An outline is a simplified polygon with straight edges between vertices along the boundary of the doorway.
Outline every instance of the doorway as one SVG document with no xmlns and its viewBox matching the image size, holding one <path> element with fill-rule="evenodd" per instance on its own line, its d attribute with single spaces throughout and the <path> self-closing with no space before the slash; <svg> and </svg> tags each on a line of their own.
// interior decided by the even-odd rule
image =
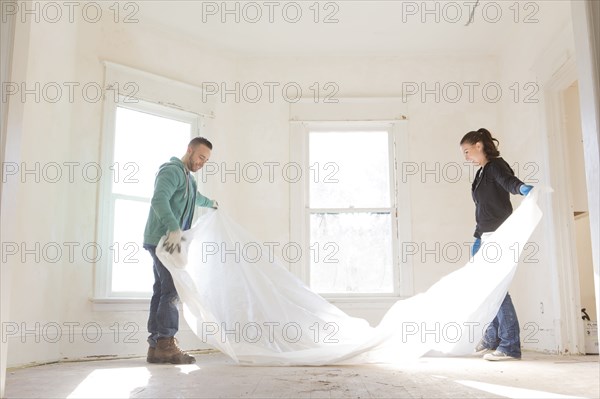
<svg viewBox="0 0 600 399">
<path fill-rule="evenodd" d="M 557 306 L 555 316 L 555 347 L 558 354 L 585 354 L 585 326 L 580 309 L 585 308 L 592 321 L 596 319 L 595 308 L 596 308 L 592 252 L 587 180 L 588 166 L 584 158 L 583 135 L 581 113 L 579 78 L 574 58 L 568 60 L 548 74 L 545 80 L 545 119 L 547 132 L 546 165 L 549 175 L 549 185 L 555 189 L 548 204 L 550 208 L 547 216 L 551 227 L 548 238 L 553 251 L 549 259 L 557 291 L 552 294 Z"/>
<path fill-rule="evenodd" d="M 585 170 L 579 99 L 579 85 L 577 80 L 560 93 L 562 98 L 564 123 L 563 138 L 565 157 L 566 175 L 568 182 L 570 216 L 572 216 L 573 236 L 572 259 L 577 265 L 579 285 L 579 298 L 581 305 L 582 318 L 586 318 L 592 321 L 596 321 L 596 295 L 594 287 L 594 282 L 588 198 Z M 580 352 L 590 351 L 590 348 L 580 348 Z"/>
</svg>

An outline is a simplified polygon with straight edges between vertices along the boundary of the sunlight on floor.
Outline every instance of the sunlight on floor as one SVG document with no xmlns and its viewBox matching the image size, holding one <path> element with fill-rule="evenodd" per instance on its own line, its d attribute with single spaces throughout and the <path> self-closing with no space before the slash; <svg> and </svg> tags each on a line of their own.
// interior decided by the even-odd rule
<svg viewBox="0 0 600 399">
<path fill-rule="evenodd" d="M 564 395 L 543 391 L 519 388 L 479 382 L 466 380 L 456 380 L 456 382 L 466 386 L 481 390 L 490 393 L 515 399 L 531 399 L 536 398 L 559 399 L 583 399 L 583 398 L 570 395 Z"/>
<path fill-rule="evenodd" d="M 136 388 L 147 385 L 151 375 L 147 367 L 136 367 L 134 368 L 121 368 L 101 369 L 92 371 L 77 387 L 67 398 L 96 398 L 100 397 L 109 398 L 118 398 L 129 397 L 131 392 Z"/>
<path fill-rule="evenodd" d="M 117 398 L 130 397 L 131 393 L 138 388 L 147 386 L 152 375 L 150 371 L 147 367 L 135 367 L 131 368 L 121 368 L 99 369 L 92 371 L 77 387 L 67 398 Z M 188 365 L 176 365 L 175 367 L 183 374 L 187 375 L 192 372 L 201 369 L 195 363 Z"/>
<path fill-rule="evenodd" d="M 174 367 L 177 367 L 180 371 L 180 372 L 187 375 L 194 371 L 199 370 L 200 370 L 200 366 L 199 368 L 196 364 L 190 364 L 188 365 L 178 365 Z"/>
</svg>

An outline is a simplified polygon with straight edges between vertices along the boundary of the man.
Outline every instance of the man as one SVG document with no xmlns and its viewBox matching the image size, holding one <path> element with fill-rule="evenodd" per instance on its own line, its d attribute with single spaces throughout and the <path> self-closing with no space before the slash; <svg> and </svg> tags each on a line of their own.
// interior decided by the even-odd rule
<svg viewBox="0 0 600 399">
<path fill-rule="evenodd" d="M 156 248 L 162 236 L 167 235 L 163 245 L 168 252 L 181 251 L 182 231 L 190 228 L 196 206 L 217 208 L 219 204 L 197 192 L 197 184 L 191 172 L 199 171 L 211 156 L 212 144 L 206 139 L 199 136 L 190 141 L 185 155 L 180 159 L 173 157 L 159 168 L 155 181 L 154 192 L 151 202 L 151 207 L 144 233 L 144 248 L 149 251 L 153 259 L 154 276 L 153 295 L 151 301 L 148 328 L 150 335 L 148 339 L 149 347 L 146 361 L 151 363 L 194 364 L 196 359 L 182 351 L 177 345 L 174 337 L 178 330 L 179 316 L 177 305 L 178 297 L 171 274 L 156 256 Z"/>
</svg>

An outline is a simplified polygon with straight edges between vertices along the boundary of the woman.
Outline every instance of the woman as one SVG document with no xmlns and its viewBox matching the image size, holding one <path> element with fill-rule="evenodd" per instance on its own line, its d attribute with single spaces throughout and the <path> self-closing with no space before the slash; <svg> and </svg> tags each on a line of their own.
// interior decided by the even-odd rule
<svg viewBox="0 0 600 399">
<path fill-rule="evenodd" d="M 526 195 L 533 188 L 517 178 L 507 162 L 501 158 L 497 146 L 498 142 L 487 129 L 481 129 L 467 133 L 459 143 L 466 160 L 471 161 L 482 167 L 477 172 L 472 185 L 472 196 L 476 206 L 476 227 L 474 235 L 475 239 L 471 252 L 472 256 L 479 250 L 483 240 L 500 226 L 511 214 L 513 209 L 510 200 L 510 194 L 517 194 Z M 487 329 L 482 339 L 475 349 L 477 353 L 484 354 L 484 359 L 493 361 L 504 360 L 515 360 L 521 358 L 519 327 L 517 316 L 510 296 L 508 292 L 497 315 Z"/>
</svg>

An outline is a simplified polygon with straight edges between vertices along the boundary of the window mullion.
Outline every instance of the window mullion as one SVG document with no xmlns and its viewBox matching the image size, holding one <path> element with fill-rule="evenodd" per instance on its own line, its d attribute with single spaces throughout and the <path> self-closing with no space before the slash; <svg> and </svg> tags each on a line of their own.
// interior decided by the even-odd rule
<svg viewBox="0 0 600 399">
<path fill-rule="evenodd" d="M 124 200 L 140 202 L 145 202 L 147 203 L 151 201 L 151 198 L 147 197 L 143 197 L 137 196 L 118 193 L 112 193 L 113 200 L 119 200 L 117 199 Z"/>
<path fill-rule="evenodd" d="M 351 213 L 392 213 L 393 208 L 389 207 L 383 208 L 309 208 L 309 213 L 314 214 L 318 213 L 319 214 L 328 214 Z"/>
</svg>

